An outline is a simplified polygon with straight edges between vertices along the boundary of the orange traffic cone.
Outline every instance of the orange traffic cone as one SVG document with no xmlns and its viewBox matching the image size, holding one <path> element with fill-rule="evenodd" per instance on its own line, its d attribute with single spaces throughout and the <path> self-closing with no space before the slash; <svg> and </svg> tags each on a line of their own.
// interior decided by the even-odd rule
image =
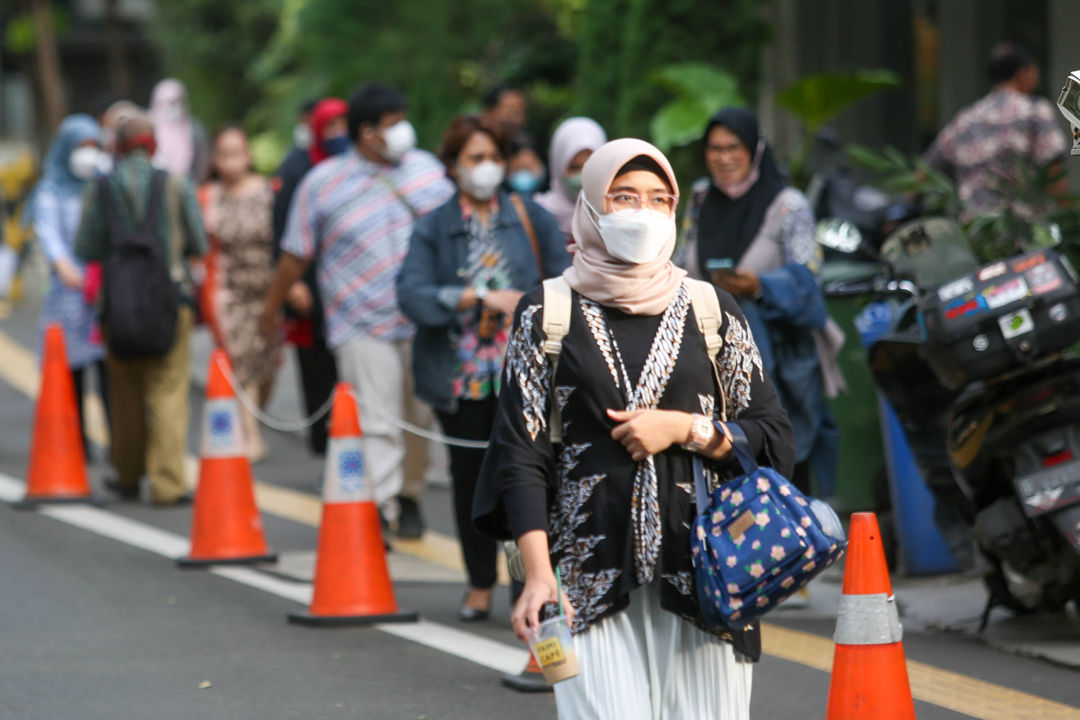
<svg viewBox="0 0 1080 720">
<path fill-rule="evenodd" d="M 196 567 L 217 564 L 239 564 L 276 561 L 276 555 L 269 551 L 264 535 L 262 521 L 254 499 L 253 479 L 245 448 L 238 403 L 226 376 L 229 361 L 224 351 L 217 349 L 211 355 L 203 418 L 203 429 L 199 478 L 195 496 L 191 528 L 191 549 L 189 555 L 176 560 L 181 567 Z"/>
<path fill-rule="evenodd" d="M 39 503 L 93 502 L 87 472 L 74 384 L 67 362 L 62 327 L 51 323 L 45 330 L 43 362 L 40 392 L 36 408 L 31 450 L 26 477 L 26 497 L 13 506 L 24 509 L 31 508 Z"/>
<path fill-rule="evenodd" d="M 835 636 L 835 649 L 826 720 L 915 720 L 915 714 L 902 645 L 902 631 L 892 591 L 876 515 L 872 513 L 854 513 L 851 519 L 843 588 Z"/>
<path fill-rule="evenodd" d="M 415 622 L 418 618 L 418 613 L 400 610 L 397 605 L 387 565 L 379 515 L 371 485 L 366 481 L 358 410 L 351 386 L 347 383 L 337 383 L 330 424 L 324 481 L 322 517 L 320 524 L 312 600 L 307 613 L 289 613 L 289 622 L 307 625 L 363 625 L 388 622 Z"/>
</svg>

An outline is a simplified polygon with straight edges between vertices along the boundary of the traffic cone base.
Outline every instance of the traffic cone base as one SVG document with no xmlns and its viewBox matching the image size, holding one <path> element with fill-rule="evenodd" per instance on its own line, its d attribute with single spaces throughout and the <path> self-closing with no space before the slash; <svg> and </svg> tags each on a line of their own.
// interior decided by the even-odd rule
<svg viewBox="0 0 1080 720">
<path fill-rule="evenodd" d="M 270 552 L 263 555 L 228 557 L 205 559 L 188 556 L 177 558 L 176 562 L 179 567 L 186 568 L 203 568 L 215 565 L 246 565 L 264 563 L 276 563 L 278 560 L 278 553 Z"/>
<path fill-rule="evenodd" d="M 288 622 L 311 626 L 352 626 L 394 622 L 416 622 L 420 616 L 415 612 L 402 610 L 397 605 L 387 564 L 380 518 L 370 482 L 366 476 L 362 437 L 356 400 L 348 383 L 337 383 L 331 415 L 324 484 L 322 516 L 320 523 L 311 603 L 306 613 L 290 613 Z"/>
<path fill-rule="evenodd" d="M 36 406 L 30 452 L 26 475 L 26 495 L 23 501 L 12 505 L 19 509 L 30 509 L 41 503 L 67 503 L 92 501 L 92 495 L 87 472 L 74 382 L 67 364 L 63 332 L 59 325 L 51 324 L 45 327 L 40 389 Z"/>
<path fill-rule="evenodd" d="M 223 350 L 215 350 L 211 356 L 205 403 L 203 410 L 203 428 L 199 480 L 195 495 L 191 523 L 191 544 L 189 554 L 177 560 L 178 565 L 186 568 L 203 567 L 219 564 L 247 564 L 276 561 L 276 555 L 270 552 L 265 539 L 261 517 L 254 498 L 254 480 L 245 450 L 238 403 L 226 375 L 228 360 Z"/>
<path fill-rule="evenodd" d="M 293 624 L 317 627 L 350 627 L 367 626 L 386 623 L 410 623 L 419 621 L 419 612 L 402 610 L 394 613 L 379 615 L 331 616 L 323 615 L 313 615 L 309 613 L 288 613 L 288 621 Z"/>
<path fill-rule="evenodd" d="M 40 495 L 36 496 L 29 495 L 20 500 L 8 502 L 10 507 L 17 510 L 33 510 L 42 505 L 59 504 L 77 504 L 90 505 L 96 507 L 105 507 L 107 503 L 103 499 L 92 496 L 75 495 L 63 496 Z"/>
</svg>

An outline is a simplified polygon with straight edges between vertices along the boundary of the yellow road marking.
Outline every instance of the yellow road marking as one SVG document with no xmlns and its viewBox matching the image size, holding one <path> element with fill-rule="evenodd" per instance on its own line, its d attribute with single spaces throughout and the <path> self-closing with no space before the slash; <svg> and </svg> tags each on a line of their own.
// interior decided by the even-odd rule
<svg viewBox="0 0 1080 720">
<path fill-rule="evenodd" d="M 909 683 L 914 698 L 981 720 L 1080 720 L 1080 710 L 1063 704 L 916 661 L 907 660 Z M 811 667 L 827 673 L 831 673 L 834 644 L 830 639 L 800 631 L 762 623 L 762 650 L 769 655 Z"/>
<path fill-rule="evenodd" d="M 907 660 L 907 666 L 912 694 L 917 699 L 981 720 L 1080 720 L 1080 710 L 1066 705 L 916 661 Z M 833 645 L 832 640 L 814 634 L 762 623 L 763 653 L 829 673 L 832 667 Z M 262 511 L 303 524 L 318 527 L 322 502 L 315 495 L 258 482 L 255 486 L 256 501 Z M 0 377 L 32 400 L 37 397 L 40 380 L 36 356 L 0 330 Z M 431 563 L 458 570 L 464 570 L 457 540 L 443 534 L 427 530 L 422 540 L 390 540 L 394 550 Z M 100 410 L 93 410 L 91 416 L 97 414 L 99 419 L 88 431 L 95 443 L 104 444 L 107 439 Z M 190 484 L 194 486 L 198 471 L 198 459 L 190 455 L 185 458 L 185 469 Z M 505 563 L 500 553 L 500 580 L 506 582 Z"/>
</svg>

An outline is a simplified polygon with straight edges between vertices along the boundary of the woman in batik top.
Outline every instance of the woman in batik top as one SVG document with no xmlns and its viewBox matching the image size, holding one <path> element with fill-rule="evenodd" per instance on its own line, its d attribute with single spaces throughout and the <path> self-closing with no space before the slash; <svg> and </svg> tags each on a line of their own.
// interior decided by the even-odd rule
<svg viewBox="0 0 1080 720">
<path fill-rule="evenodd" d="M 518 540 L 526 570 L 525 588 L 511 616 L 515 632 L 524 640 L 557 597 L 555 567 L 559 568 L 581 670 L 579 676 L 554 686 L 559 718 L 747 718 L 752 662 L 761 654 L 758 628 L 735 633 L 705 627 L 697 604 L 688 530 L 695 514 L 691 453 L 702 455 L 715 481 L 740 474 L 730 456 L 730 445 L 707 419 L 724 418 L 737 422 L 746 433 L 760 464 L 788 473 L 792 465 L 792 435 L 744 318 L 729 293 L 716 289 L 722 312 L 719 384 L 692 310 L 684 273 L 670 262 L 676 235 L 677 182 L 665 156 L 644 140 L 620 139 L 601 146 L 583 166 L 583 189 L 573 216 L 572 266 L 563 276 L 572 290 L 570 323 L 556 363 L 545 352 L 543 291 L 533 290 L 518 304 L 497 415 L 473 513 L 478 527 L 493 537 Z M 562 440 L 553 444 L 549 425 L 555 408 Z"/>
<path fill-rule="evenodd" d="M 523 291 L 535 286 L 543 278 L 559 274 L 570 262 L 555 219 L 532 202 L 499 190 L 505 175 L 505 157 L 493 134 L 476 116 L 454 118 L 445 131 L 439 155 L 459 191 L 448 202 L 417 222 L 397 284 L 400 307 L 418 325 L 412 356 L 416 394 L 434 408 L 445 434 L 471 440 L 486 440 L 491 431 L 510 320 Z M 482 449 L 450 446 L 450 464 L 455 512 L 470 587 L 458 615 L 463 622 L 483 620 L 489 616 L 491 596 L 496 579 L 496 544 L 473 528 L 471 513 L 476 482 L 484 454 Z"/>
</svg>

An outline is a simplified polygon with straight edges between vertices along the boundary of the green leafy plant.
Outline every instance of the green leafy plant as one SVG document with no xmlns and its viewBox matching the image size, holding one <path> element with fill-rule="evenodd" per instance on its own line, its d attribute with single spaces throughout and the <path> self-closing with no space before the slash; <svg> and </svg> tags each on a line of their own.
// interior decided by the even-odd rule
<svg viewBox="0 0 1080 720">
<path fill-rule="evenodd" d="M 801 146 L 791 161 L 791 172 L 797 184 L 803 184 L 805 162 L 817 134 L 822 128 L 859 101 L 886 89 L 899 86 L 900 78 L 892 71 L 881 69 L 864 69 L 849 73 L 826 73 L 807 75 L 786 88 L 777 97 L 777 102 L 799 120 L 805 130 Z"/>
<path fill-rule="evenodd" d="M 889 194 L 904 194 L 921 197 L 924 214 L 949 216 L 960 221 L 968 241 L 980 262 L 987 263 L 1008 257 L 1020 251 L 1060 244 L 1063 251 L 1075 261 L 1080 259 L 1080 214 L 1073 196 L 1055 196 L 1051 207 L 1051 191 L 1063 180 L 1065 171 L 1060 163 L 1034 170 L 1019 161 L 1014 168 L 999 175 L 991 187 L 1003 201 L 997 210 L 965 216 L 955 183 L 949 177 L 917 158 L 909 158 L 892 146 L 880 152 L 858 145 L 850 145 L 844 150 L 854 164 L 870 172 L 876 185 Z"/>
<path fill-rule="evenodd" d="M 661 107 L 653 116 L 649 126 L 653 142 L 663 151 L 698 140 L 711 115 L 725 106 L 745 106 L 745 100 L 740 92 L 738 80 L 733 74 L 703 63 L 679 63 L 663 66 L 650 77 L 652 81 L 674 94 L 675 98 Z"/>
<path fill-rule="evenodd" d="M 845 147 L 845 152 L 855 165 L 869 171 L 875 178 L 875 184 L 889 194 L 902 194 L 920 197 L 925 214 L 958 217 L 960 212 L 960 201 L 955 184 L 948 176 L 932 168 L 919 158 L 909 158 L 894 147 L 888 146 L 880 153 L 862 145 L 852 144 Z"/>
</svg>

